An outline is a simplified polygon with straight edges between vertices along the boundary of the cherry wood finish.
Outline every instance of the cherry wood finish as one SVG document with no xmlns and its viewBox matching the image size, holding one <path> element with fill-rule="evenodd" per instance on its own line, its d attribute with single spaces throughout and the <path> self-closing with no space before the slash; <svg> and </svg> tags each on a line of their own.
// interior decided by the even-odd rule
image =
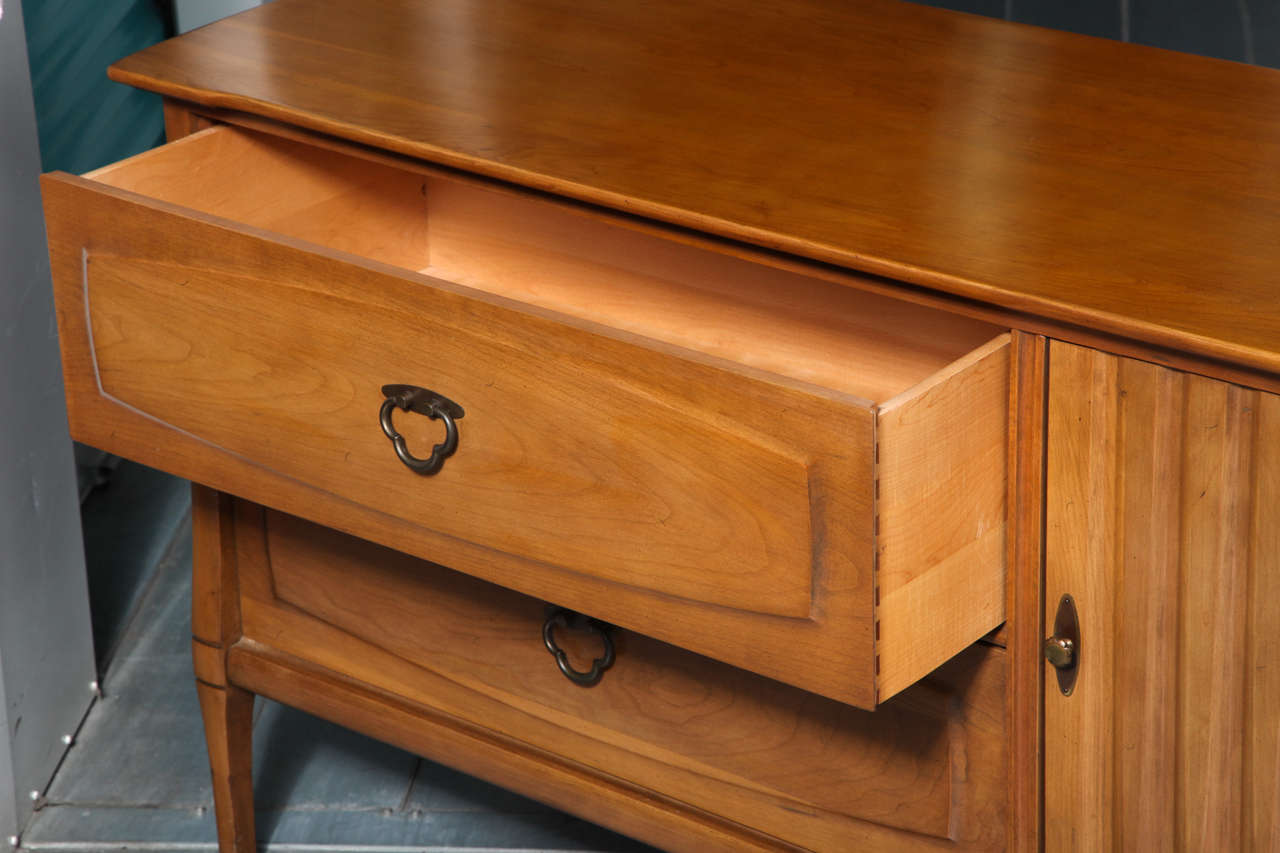
<svg viewBox="0 0 1280 853">
<path fill-rule="evenodd" d="M 544 206 L 534 200 L 409 173 L 272 137 L 213 127 L 81 179 L 51 176 L 45 183 L 74 433 L 82 440 L 569 606 L 819 693 L 869 709 L 913 683 L 1004 620 L 1009 335 L 978 322 L 727 258 Z M 376 423 L 382 385 L 394 381 L 434 388 L 465 407 L 459 451 L 434 478 L 422 478 L 403 467 Z M 420 454 L 439 439 L 439 428 L 421 416 L 394 416 Z"/>
<path fill-rule="evenodd" d="M 1015 332 L 1012 339 L 1009 502 L 1008 622 L 994 639 L 1009 650 L 1007 735 L 1009 763 L 1009 850 L 1032 851 L 1041 849 L 1041 791 L 1043 780 L 1041 677 L 1044 669 L 1039 644 L 1045 635 L 1042 614 L 1045 445 L 1046 438 L 1048 341 L 1040 336 Z"/>
<path fill-rule="evenodd" d="M 463 183 L 524 197 L 535 196 L 547 208 L 570 210 L 581 216 L 599 216 L 613 225 L 661 237 L 667 242 L 701 247 L 722 255 L 748 260 L 755 268 L 779 269 L 858 290 L 891 297 L 894 301 L 936 308 L 952 315 L 980 320 L 998 328 L 1012 328 L 1107 351 L 1280 394 L 1280 373 L 1187 350 L 1143 342 L 1116 332 L 1110 332 L 992 302 L 983 301 L 810 259 L 604 207 L 462 171 L 246 113 L 198 105 L 166 97 L 165 102 L 171 109 L 193 115 L 197 129 L 214 124 L 226 124 L 305 143 L 311 146 L 421 174 L 448 177 L 452 183 Z"/>
<path fill-rule="evenodd" d="M 252 781 L 252 750 L 253 694 L 228 681 L 226 670 L 227 649 L 241 637 L 238 572 L 232 498 L 196 484 L 192 493 L 193 553 L 192 618 L 192 645 L 196 683 L 210 765 L 219 846 L 222 853 L 253 853 L 256 849 Z"/>
<path fill-rule="evenodd" d="M 166 138 L 171 141 L 190 135 L 211 125 L 211 121 L 198 113 L 192 111 L 182 104 L 166 98 L 163 103 L 163 115 L 165 124 Z"/>
<path fill-rule="evenodd" d="M 643 228 L 634 219 L 568 206 L 549 197 L 493 185 L 405 162 L 381 163 L 357 148 L 216 127 L 92 172 L 85 179 L 180 207 L 375 260 L 482 291 L 871 400 L 886 401 L 923 382 L 1000 333 L 1002 327 L 869 292 L 854 292 L 822 277 L 823 270 L 774 268 L 760 256 L 736 257 L 731 246 L 698 243 L 683 235 Z"/>
<path fill-rule="evenodd" d="M 1050 350 L 1045 617 L 1050 624 L 1061 593 L 1074 595 L 1081 619 L 1081 662 L 1074 694 L 1063 697 L 1052 674 L 1045 679 L 1045 850 L 1274 850 L 1280 843 L 1280 682 L 1274 662 L 1280 625 L 1280 397 L 1056 342 Z"/>
<path fill-rule="evenodd" d="M 978 646 L 871 714 L 737 670 L 631 632 L 616 631 L 617 661 L 595 688 L 581 689 L 564 678 L 542 645 L 543 602 L 244 501 L 223 507 L 223 519 L 234 518 L 235 567 L 243 617 L 243 639 L 233 647 L 230 678 L 285 701 L 297 702 L 295 681 L 311 680 L 317 668 L 376 703 L 390 697 L 416 717 L 420 734 L 445 726 L 477 727 L 507 750 L 533 753 L 553 771 L 564 764 L 590 779 L 608 778 L 666 802 L 668 812 L 706 814 L 745 838 L 772 839 L 769 849 L 793 845 L 812 850 L 843 850 L 863 844 L 882 849 L 990 849 L 1004 843 L 1007 768 L 1003 735 L 1005 651 Z M 618 819 L 615 804 L 551 796 L 555 804 L 675 850 L 701 849 L 703 831 L 680 835 Z M 493 777 L 493 766 L 466 751 L 446 757 L 465 770 Z M 346 721 L 341 701 L 311 698 L 301 706 Z M 250 657 L 296 671 L 292 678 L 259 678 Z M 546 800 L 547 792 L 539 781 L 510 780 L 504 770 L 496 780 Z M 598 648 L 560 635 L 581 667 Z M 421 749 L 418 737 L 397 731 L 391 739 Z M 378 715 L 360 714 L 356 726 L 368 730 Z"/>
<path fill-rule="evenodd" d="M 739 3 L 717 0 L 584 4 L 558 0 L 345 3 L 338 0 L 283 0 L 156 46 L 113 66 L 112 78 L 193 102 L 245 111 L 385 149 L 765 246 L 1142 340 L 1275 371 L 1280 368 L 1280 295 L 1271 284 L 1280 261 L 1280 173 L 1279 72 L 883 0 Z"/>
<path fill-rule="evenodd" d="M 666 849 L 681 850 L 696 842 L 699 849 L 728 853 L 740 851 L 772 851 L 781 848 L 777 842 L 697 810 L 674 808 L 671 800 L 557 760 L 552 756 L 526 748 L 450 716 L 425 715 L 420 706 L 298 660 L 275 654 L 247 640 L 231 648 L 229 662 L 238 680 L 282 702 L 404 748 L 500 781 L 503 785 L 535 793 L 541 801 L 580 814 Z"/>
<path fill-rule="evenodd" d="M 210 765 L 219 848 L 222 853 L 252 853 L 256 852 L 252 786 L 252 750 L 251 741 L 254 701 L 254 694 L 234 685 L 216 686 L 197 679 L 196 687 L 203 720 L 206 743 Z"/>
</svg>

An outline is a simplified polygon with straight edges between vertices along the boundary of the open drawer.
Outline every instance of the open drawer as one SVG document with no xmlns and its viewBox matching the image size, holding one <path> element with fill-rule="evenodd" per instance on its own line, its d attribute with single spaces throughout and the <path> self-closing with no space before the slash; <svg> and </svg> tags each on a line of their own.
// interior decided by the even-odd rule
<svg viewBox="0 0 1280 853">
<path fill-rule="evenodd" d="M 218 126 L 83 177 L 50 174 L 43 184 L 73 436 L 84 442 L 865 709 L 914 682 L 1003 621 L 1008 335 L 989 325 L 676 242 L 603 214 L 411 166 L 395 166 L 260 133 Z M 408 469 L 379 425 L 387 384 L 432 388 L 462 407 L 456 451 L 429 477 Z M 420 458 L 445 435 L 440 421 L 396 409 L 390 422 Z"/>
</svg>

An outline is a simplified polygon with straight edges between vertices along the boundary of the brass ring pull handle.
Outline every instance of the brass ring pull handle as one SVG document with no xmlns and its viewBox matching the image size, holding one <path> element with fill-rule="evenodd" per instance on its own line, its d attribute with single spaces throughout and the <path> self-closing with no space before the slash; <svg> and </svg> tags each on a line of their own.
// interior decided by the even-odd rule
<svg viewBox="0 0 1280 853">
<path fill-rule="evenodd" d="M 608 624 L 559 607 L 552 607 L 542 629 L 544 645 L 555 658 L 560 671 L 573 683 L 586 687 L 594 686 L 602 678 L 603 672 L 613 664 L 615 658 L 614 647 L 610 633 L 613 626 Z M 598 634 L 604 644 L 604 654 L 594 660 L 589 671 L 583 672 L 573 669 L 568 660 L 567 654 L 556 644 L 553 634 L 555 627 L 586 630 Z"/>
<path fill-rule="evenodd" d="M 410 385 L 384 385 L 381 390 L 385 397 L 380 410 L 380 422 L 383 432 L 392 442 L 398 458 L 410 469 L 422 475 L 433 475 L 441 469 L 446 459 L 456 451 L 458 443 L 458 433 L 455 421 L 463 417 L 465 412 L 459 405 L 433 391 Z M 425 459 L 415 457 L 408 451 L 405 440 L 392 424 L 392 412 L 397 407 L 403 410 L 426 415 L 434 420 L 443 420 L 446 431 L 445 441 L 433 446 L 431 455 Z"/>
</svg>

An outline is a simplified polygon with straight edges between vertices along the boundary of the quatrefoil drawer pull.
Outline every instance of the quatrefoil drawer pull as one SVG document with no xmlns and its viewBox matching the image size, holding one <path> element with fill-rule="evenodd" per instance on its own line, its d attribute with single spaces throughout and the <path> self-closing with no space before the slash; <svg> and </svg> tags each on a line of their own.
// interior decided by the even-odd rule
<svg viewBox="0 0 1280 853">
<path fill-rule="evenodd" d="M 614 663 L 615 655 L 611 633 L 613 626 L 564 608 L 550 607 L 542 630 L 544 645 L 555 658 L 560 671 L 573 683 L 587 687 L 593 686 L 601 680 L 604 671 Z M 557 627 L 567 630 L 584 630 L 599 635 L 604 647 L 603 655 L 595 659 L 589 671 L 583 672 L 576 670 L 570 665 L 567 654 L 555 642 L 554 631 Z"/>
<path fill-rule="evenodd" d="M 415 386 L 394 384 L 383 386 L 381 390 L 385 397 L 380 410 L 380 422 L 383 432 L 391 441 L 398 457 L 408 468 L 421 475 L 433 475 L 441 469 L 445 460 L 457 451 L 458 439 L 457 420 L 462 418 L 465 413 L 461 406 L 433 391 Z M 415 456 L 408 450 L 405 439 L 395 428 L 392 421 L 392 413 L 396 407 L 404 410 L 426 415 L 434 420 L 441 420 L 444 424 L 446 432 L 445 440 L 433 446 L 430 456 L 424 459 Z"/>
</svg>

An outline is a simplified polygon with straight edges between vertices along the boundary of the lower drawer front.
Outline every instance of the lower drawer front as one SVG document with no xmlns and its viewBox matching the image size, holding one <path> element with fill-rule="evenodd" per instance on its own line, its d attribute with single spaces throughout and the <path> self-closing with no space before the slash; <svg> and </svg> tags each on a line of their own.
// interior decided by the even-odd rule
<svg viewBox="0 0 1280 853">
<path fill-rule="evenodd" d="M 634 789 L 637 797 L 670 799 L 669 810 L 695 810 L 771 838 L 815 850 L 848 850 L 872 843 L 892 848 L 927 849 L 937 846 L 989 849 L 1003 845 L 1005 770 L 1003 731 L 1005 668 L 1003 650 L 974 646 L 928 678 L 869 713 L 730 667 L 632 632 L 615 630 L 616 661 L 594 688 L 577 687 L 562 675 L 541 641 L 547 604 L 462 574 L 245 502 L 236 511 L 244 648 L 283 653 L 407 700 L 426 716 L 477 725 L 526 755 L 530 750 Z M 594 636 L 556 632 L 581 669 L 601 650 Z M 591 819 L 610 824 L 610 811 L 595 809 L 588 795 L 576 809 Z M 488 766 L 469 766 L 464 754 L 462 768 L 512 784 Z M 652 839 L 670 845 L 670 835 Z"/>
</svg>

